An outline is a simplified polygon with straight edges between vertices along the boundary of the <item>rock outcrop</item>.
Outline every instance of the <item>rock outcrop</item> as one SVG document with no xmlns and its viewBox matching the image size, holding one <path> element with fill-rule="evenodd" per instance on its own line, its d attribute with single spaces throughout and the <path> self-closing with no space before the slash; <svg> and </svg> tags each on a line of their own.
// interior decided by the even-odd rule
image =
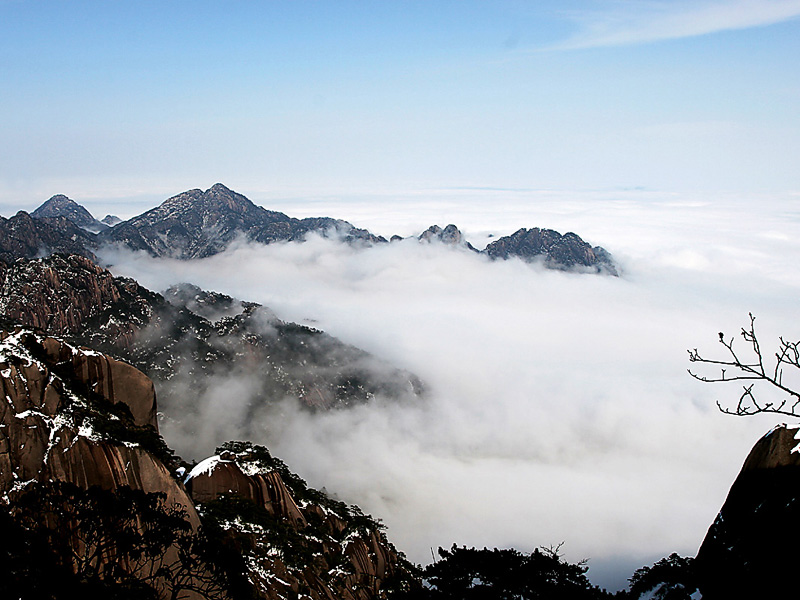
<svg viewBox="0 0 800 600">
<path fill-rule="evenodd" d="M 87 258 L 79 255 L 53 255 L 45 259 L 33 260 L 20 259 L 8 265 L 0 262 L 0 313 L 8 321 L 42 329 L 53 335 L 63 336 L 79 332 L 89 341 L 88 331 L 94 326 L 101 327 L 109 342 L 125 345 L 131 342 L 133 333 L 148 323 L 144 321 L 151 312 L 155 295 L 146 291 L 132 280 L 116 277 Z M 114 313 L 103 323 L 95 323 L 103 312 Z M 131 314 L 130 305 L 139 303 L 138 318 Z"/>
<path fill-rule="evenodd" d="M 417 237 L 421 241 L 437 241 L 450 246 L 462 246 L 473 251 L 477 251 L 469 242 L 465 240 L 460 230 L 454 224 L 449 224 L 443 229 L 437 225 L 433 225 Z"/>
<path fill-rule="evenodd" d="M 545 267 L 563 270 L 582 270 L 613 275 L 619 275 L 610 254 L 604 249 L 598 246 L 594 247 L 584 241 L 577 235 L 570 232 L 563 235 L 555 230 L 535 228 L 528 229 L 522 228 L 511 235 L 500 238 L 490 243 L 484 251 L 491 259 L 508 259 L 512 257 L 518 257 L 526 261 L 541 260 Z"/>
<path fill-rule="evenodd" d="M 782 425 L 775 428 L 758 441 L 748 456 L 716 519 L 710 528 L 699 550 L 695 565 L 700 581 L 700 589 L 704 599 L 711 600 L 733 598 L 765 598 L 778 597 L 796 585 L 796 566 L 800 552 L 792 546 L 791 526 L 800 518 L 800 428 Z"/>
<path fill-rule="evenodd" d="M 0 422 L 0 496 L 24 489 L 30 481 L 65 480 L 86 488 L 95 484 L 109 490 L 125 485 L 149 492 L 166 491 L 185 506 L 191 506 L 187 496 L 173 490 L 173 481 L 166 467 L 154 455 L 162 450 L 159 444 L 148 446 L 134 440 L 157 436 L 156 401 L 153 384 L 145 375 L 128 365 L 96 352 L 77 348 L 59 340 L 19 328 L 10 332 L 0 332 Z M 130 464 L 141 465 L 137 470 L 126 468 Z"/>
<path fill-rule="evenodd" d="M 98 220 L 85 208 L 64 195 L 59 194 L 53 196 L 31 213 L 31 217 L 36 219 L 43 218 L 53 218 L 64 217 L 79 227 L 94 233 L 98 233 L 108 228 L 108 225 Z"/>
<path fill-rule="evenodd" d="M 381 531 L 380 524 L 364 514 L 356 507 L 348 506 L 308 487 L 280 461 L 270 455 L 266 448 L 242 442 L 232 442 L 218 449 L 219 453 L 197 465 L 186 477 L 187 486 L 202 514 L 229 514 L 223 525 L 227 538 L 239 540 L 238 545 L 252 549 L 245 554 L 250 580 L 263 597 L 274 599 L 292 597 L 302 592 L 314 599 L 366 600 L 384 596 L 388 590 L 415 585 L 411 566 L 392 546 Z M 274 520 L 287 527 L 278 538 L 265 527 Z M 238 517 L 231 519 L 229 511 L 234 511 Z M 260 548 L 270 548 L 265 554 Z"/>
</svg>

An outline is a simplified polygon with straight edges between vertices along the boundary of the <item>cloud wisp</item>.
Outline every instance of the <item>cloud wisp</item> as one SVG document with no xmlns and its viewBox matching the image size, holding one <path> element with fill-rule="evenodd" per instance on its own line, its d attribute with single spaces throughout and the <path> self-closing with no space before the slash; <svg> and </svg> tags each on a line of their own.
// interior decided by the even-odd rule
<svg viewBox="0 0 800 600">
<path fill-rule="evenodd" d="M 706 35 L 726 31 L 766 26 L 797 18 L 800 14 L 800 2 L 796 0 L 705 0 L 698 2 L 653 0 L 646 2 L 611 2 L 602 10 L 586 10 L 565 12 L 566 17 L 577 25 L 578 31 L 568 39 L 549 48 L 555 50 L 571 50 L 602 47 L 637 45 L 668 40 Z"/>
</svg>

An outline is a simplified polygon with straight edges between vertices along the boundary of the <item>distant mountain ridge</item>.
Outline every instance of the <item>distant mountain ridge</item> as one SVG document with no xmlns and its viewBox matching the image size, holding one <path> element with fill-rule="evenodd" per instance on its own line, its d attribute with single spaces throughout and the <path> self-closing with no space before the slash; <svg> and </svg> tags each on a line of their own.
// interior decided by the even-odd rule
<svg viewBox="0 0 800 600">
<path fill-rule="evenodd" d="M 335 237 L 347 243 L 365 246 L 387 243 L 386 239 L 343 220 L 327 217 L 297 219 L 256 205 L 243 195 L 219 183 L 206 190 L 192 189 L 167 199 L 160 205 L 126 221 L 119 222 L 109 217 L 104 219 L 110 226 L 95 220 L 88 211 L 62 194 L 55 196 L 31 213 L 33 224 L 27 223 L 32 239 L 38 235 L 39 239 L 25 247 L 11 229 L 0 222 L 0 258 L 8 261 L 18 257 L 31 258 L 54 252 L 67 252 L 92 257 L 101 246 L 114 244 L 160 257 L 187 259 L 208 257 L 222 252 L 237 240 L 267 244 L 278 242 L 300 242 L 310 233 Z M 443 228 L 435 224 L 418 236 L 419 241 L 438 242 L 484 254 L 495 260 L 517 258 L 553 269 L 618 275 L 618 269 L 610 253 L 600 246 L 591 246 L 572 231 L 563 235 L 553 229 L 521 228 L 513 234 L 499 238 L 480 251 L 471 245 L 455 225 L 450 224 Z M 82 228 L 79 235 L 52 220 L 64 219 Z M 403 238 L 392 235 L 392 242 Z M 25 220 L 20 212 L 15 218 Z"/>
<path fill-rule="evenodd" d="M 330 218 L 317 218 L 295 219 L 284 214 L 259 207 L 243 196 L 218 183 L 205 191 L 194 189 L 172 197 L 157 207 L 117 225 L 100 236 L 100 241 L 116 242 L 136 250 L 143 250 L 155 256 L 170 256 L 183 259 L 207 257 L 223 251 L 237 238 L 243 236 L 246 240 L 267 244 L 278 241 L 299 241 L 309 232 L 315 231 L 324 235 L 333 230 L 346 241 L 372 243 L 386 241 L 347 222 Z"/>
<path fill-rule="evenodd" d="M 65 217 L 76 225 L 93 233 L 98 233 L 108 228 L 108 225 L 98 220 L 84 207 L 62 194 L 58 194 L 53 196 L 30 214 L 34 219 Z"/>
</svg>

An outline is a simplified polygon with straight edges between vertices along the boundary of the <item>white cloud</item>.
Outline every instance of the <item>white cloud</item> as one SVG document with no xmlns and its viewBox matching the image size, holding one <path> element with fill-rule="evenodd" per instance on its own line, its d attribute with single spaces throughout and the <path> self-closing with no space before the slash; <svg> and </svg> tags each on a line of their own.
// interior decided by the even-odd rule
<svg viewBox="0 0 800 600">
<path fill-rule="evenodd" d="M 634 569 L 675 551 L 694 555 L 751 446 L 776 420 L 738 420 L 718 414 L 713 400 L 734 397 L 736 390 L 701 385 L 686 374 L 686 349 L 695 346 L 713 353 L 718 330 L 735 333 L 753 310 L 767 345 L 780 334 L 796 340 L 796 300 L 800 283 L 798 197 L 751 199 L 661 196 L 639 192 L 587 196 L 485 191 L 445 196 L 404 213 L 399 206 L 366 202 L 328 207 L 332 215 L 352 218 L 358 226 L 382 225 L 382 234 L 416 218 L 419 232 L 445 215 L 476 239 L 533 226 L 575 231 L 592 243 L 603 245 L 623 261 L 626 276 L 620 279 L 544 271 L 516 261 L 494 263 L 465 252 L 409 241 L 361 251 L 317 237 L 302 245 L 242 246 L 202 261 L 185 262 L 117 257 L 117 270 L 157 289 L 184 280 L 270 306 L 286 320 L 316 319 L 314 325 L 419 375 L 429 385 L 429 397 L 419 405 L 379 403 L 349 411 L 310 415 L 283 404 L 278 414 L 265 410 L 247 431 L 316 486 L 326 488 L 387 522 L 390 538 L 416 562 L 430 558 L 429 548 L 453 543 L 530 549 L 563 541 L 570 560 L 592 557 L 590 575 L 605 586 L 622 586 Z M 194 451 L 207 451 L 232 429 L 219 422 L 195 438 Z M 226 411 L 204 405 L 197 410 L 223 419 Z"/>
<path fill-rule="evenodd" d="M 554 49 L 573 49 L 641 44 L 769 25 L 800 17 L 800 0 L 732 0 L 673 1 L 655 0 L 631 2 L 611 2 L 602 10 L 571 11 L 566 15 L 577 24 L 579 30 L 571 38 L 557 45 Z"/>
</svg>

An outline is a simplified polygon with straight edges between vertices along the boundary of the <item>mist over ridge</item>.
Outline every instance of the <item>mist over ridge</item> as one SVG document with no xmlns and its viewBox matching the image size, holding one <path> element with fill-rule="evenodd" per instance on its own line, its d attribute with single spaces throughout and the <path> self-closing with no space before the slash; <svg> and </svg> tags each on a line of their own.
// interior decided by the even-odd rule
<svg viewBox="0 0 800 600">
<path fill-rule="evenodd" d="M 717 414 L 713 400 L 735 391 L 706 388 L 686 376 L 686 348 L 714 343 L 717 329 L 737 332 L 749 310 L 757 314 L 765 341 L 783 333 L 789 337 L 800 278 L 797 263 L 798 222 L 783 197 L 755 212 L 738 199 L 666 198 L 640 200 L 630 193 L 623 198 L 580 197 L 569 203 L 542 201 L 526 204 L 509 202 L 507 213 L 487 212 L 486 204 L 462 198 L 468 240 L 484 212 L 490 230 L 502 220 L 592 232 L 591 239 L 607 246 L 622 262 L 623 278 L 589 277 L 545 270 L 516 260 L 494 263 L 458 249 L 411 240 L 364 250 L 312 235 L 304 244 L 234 245 L 222 254 L 191 262 L 124 254 L 103 255 L 120 272 L 155 290 L 183 280 L 269 306 L 280 318 L 312 324 L 421 377 L 430 391 L 427 403 L 402 406 L 379 402 L 352 410 L 311 416 L 284 405 L 280 415 L 263 420 L 263 441 L 314 485 L 323 486 L 386 521 L 393 540 L 415 561 L 429 560 L 429 547 L 455 543 L 526 548 L 563 541 L 569 559 L 592 558 L 590 577 L 610 587 L 621 587 L 633 568 L 673 551 L 693 555 L 751 444 L 773 424 L 769 419 L 737 420 Z M 339 213 L 359 226 L 374 227 L 351 214 L 377 212 L 374 206 L 342 203 Z M 418 220 L 422 229 L 442 216 L 441 205 L 396 218 Z M 193 448 L 168 440 L 189 457 Z M 213 445 L 213 440 L 194 439 L 195 446 Z"/>
</svg>

